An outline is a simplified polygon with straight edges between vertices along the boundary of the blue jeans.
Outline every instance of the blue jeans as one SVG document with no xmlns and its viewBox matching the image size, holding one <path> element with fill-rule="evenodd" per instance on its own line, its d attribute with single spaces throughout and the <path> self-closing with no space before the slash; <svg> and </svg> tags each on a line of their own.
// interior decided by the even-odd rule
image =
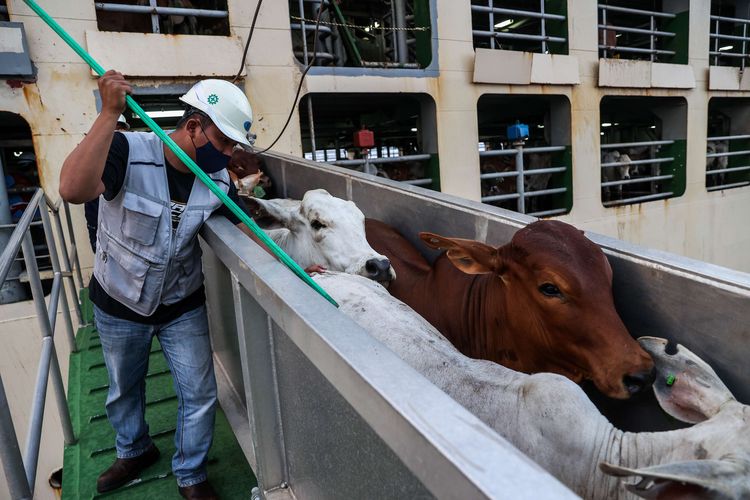
<svg viewBox="0 0 750 500">
<path fill-rule="evenodd" d="M 107 416 L 116 433 L 117 458 L 131 458 L 141 455 L 152 443 L 144 416 L 145 408 L 145 378 L 148 368 L 148 359 L 153 336 L 157 336 L 172 374 L 178 401 L 178 411 L 175 438 L 176 451 L 172 459 L 172 469 L 179 485 L 185 487 L 202 482 L 207 479 L 206 466 L 208 452 L 212 443 L 216 402 L 216 388 L 205 305 L 186 313 L 166 324 L 152 325 L 137 323 L 111 316 L 95 306 L 95 322 L 100 337 L 109 378 L 109 389 L 106 405 Z"/>
</svg>

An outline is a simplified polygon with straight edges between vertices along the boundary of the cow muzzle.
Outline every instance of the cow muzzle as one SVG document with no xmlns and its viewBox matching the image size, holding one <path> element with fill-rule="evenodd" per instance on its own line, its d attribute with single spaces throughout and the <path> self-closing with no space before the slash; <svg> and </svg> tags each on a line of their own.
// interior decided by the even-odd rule
<svg viewBox="0 0 750 500">
<path fill-rule="evenodd" d="M 366 261 L 364 271 L 365 269 L 365 277 L 378 282 L 383 283 L 389 282 L 395 278 L 395 272 L 392 268 L 389 259 L 382 257 L 384 258 L 373 258 Z"/>
</svg>

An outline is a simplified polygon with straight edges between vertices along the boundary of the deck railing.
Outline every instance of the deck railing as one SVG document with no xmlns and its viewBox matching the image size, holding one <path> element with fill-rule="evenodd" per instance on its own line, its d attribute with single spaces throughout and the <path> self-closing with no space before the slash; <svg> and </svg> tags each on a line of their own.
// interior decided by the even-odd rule
<svg viewBox="0 0 750 500">
<path fill-rule="evenodd" d="M 74 302 L 74 308 L 81 323 L 81 311 L 77 296 L 75 278 L 82 284 L 82 279 L 68 206 L 63 202 L 52 203 L 39 188 L 31 199 L 0 257 L 0 285 L 5 283 L 12 268 L 17 254 L 22 251 L 42 338 L 41 354 L 34 387 L 31 416 L 25 451 L 22 456 L 0 372 L 0 456 L 11 496 L 15 499 L 33 498 L 37 469 L 48 380 L 51 380 L 60 416 L 65 444 L 72 444 L 76 440 L 72 426 L 60 368 L 54 341 L 57 323 L 58 309 L 62 308 L 67 340 L 73 352 L 77 351 L 68 300 L 68 292 Z M 46 303 L 34 247 L 29 230 L 37 213 L 41 218 L 53 271 L 53 280 L 48 304 Z M 63 208 L 71 243 L 70 250 L 66 242 L 61 220 L 61 212 Z M 62 266 L 59 258 L 57 245 L 58 240 L 61 246 Z M 53 230 L 52 219 L 55 225 L 57 238 Z"/>
<path fill-rule="evenodd" d="M 715 15 L 710 16 L 711 26 L 710 39 L 713 47 L 709 49 L 709 53 L 712 58 L 713 65 L 721 65 L 722 57 L 731 64 L 727 65 L 735 66 L 734 62 L 739 62 L 740 68 L 744 70 L 749 55 L 748 43 L 750 39 L 748 36 L 748 26 L 750 23 L 750 19 L 735 18 Z M 728 34 L 721 34 L 722 22 L 725 27 L 728 23 L 732 30 L 736 29 L 737 25 L 741 26 L 742 35 Z M 726 42 L 731 45 L 722 45 Z"/>
<path fill-rule="evenodd" d="M 122 13 L 151 14 L 152 33 L 160 33 L 159 15 L 172 16 L 190 16 L 198 18 L 228 18 L 228 10 L 217 10 L 174 7 L 161 7 L 157 5 L 157 0 L 149 0 L 149 5 L 131 5 L 101 2 L 95 2 L 95 10 Z"/>
<path fill-rule="evenodd" d="M 549 43 L 566 43 L 568 38 L 548 35 L 547 21 L 566 21 L 566 16 L 545 12 L 545 0 L 539 0 L 539 10 L 533 11 L 495 7 L 495 0 L 487 0 L 487 5 L 470 5 L 473 13 L 487 13 L 488 24 L 487 29 L 472 29 L 473 37 L 488 38 L 492 49 L 496 48 L 497 39 L 531 41 L 536 41 L 540 43 L 541 53 L 547 53 L 549 49 Z M 539 34 L 514 33 L 507 31 L 503 31 L 506 27 L 496 21 L 496 15 L 513 16 L 512 21 L 516 21 L 520 19 L 538 19 L 540 26 Z"/>
<path fill-rule="evenodd" d="M 673 19 L 677 16 L 673 13 L 636 9 L 603 4 L 599 4 L 598 8 L 601 12 L 599 28 L 601 34 L 599 46 L 601 57 L 607 58 L 616 53 L 647 54 L 652 62 L 656 61 L 658 55 L 675 56 L 675 51 L 658 48 L 658 41 L 660 37 L 667 38 L 676 37 L 675 32 L 658 29 L 658 20 Z M 619 33 L 629 33 L 647 36 L 649 41 L 648 48 L 629 46 L 612 45 L 607 43 L 607 31 Z M 640 16 L 648 19 L 648 28 L 629 26 L 623 26 L 608 24 L 608 16 L 610 12 Z"/>
<path fill-rule="evenodd" d="M 746 141 L 750 140 L 750 135 L 730 135 L 728 136 L 716 136 L 707 138 L 707 142 L 709 146 L 713 145 L 714 152 L 706 153 L 707 163 L 706 178 L 708 191 L 714 191 L 742 187 L 750 185 L 750 180 L 735 182 L 729 180 L 727 174 L 750 171 L 750 165 L 728 167 L 728 158 L 731 157 L 741 156 L 746 161 L 750 160 L 750 150 L 741 150 L 729 151 L 729 142 L 739 140 Z M 724 148 L 715 147 L 722 143 L 726 144 Z M 717 149 L 725 149 L 723 152 Z"/>
</svg>

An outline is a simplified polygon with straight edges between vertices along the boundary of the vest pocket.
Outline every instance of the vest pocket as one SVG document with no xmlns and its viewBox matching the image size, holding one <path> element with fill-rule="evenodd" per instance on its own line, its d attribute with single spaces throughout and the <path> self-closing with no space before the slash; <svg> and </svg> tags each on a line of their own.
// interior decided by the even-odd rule
<svg viewBox="0 0 750 500">
<path fill-rule="evenodd" d="M 160 220 L 165 207 L 161 204 L 142 197 L 138 196 L 131 192 L 125 192 L 123 200 L 124 213 L 121 225 L 121 230 L 124 236 L 137 242 L 144 245 L 151 245 L 154 243 Z"/>
<path fill-rule="evenodd" d="M 147 273 L 150 267 L 149 263 L 119 245 L 109 238 L 105 238 L 101 252 L 97 252 L 97 258 L 102 260 L 103 271 L 102 276 L 107 294 L 127 305 L 134 304 L 140 300 Z"/>
</svg>

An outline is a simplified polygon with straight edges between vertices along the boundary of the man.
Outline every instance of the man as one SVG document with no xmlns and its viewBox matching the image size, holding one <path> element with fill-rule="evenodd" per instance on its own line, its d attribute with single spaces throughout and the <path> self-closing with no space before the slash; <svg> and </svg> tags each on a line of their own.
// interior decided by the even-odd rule
<svg viewBox="0 0 750 500">
<path fill-rule="evenodd" d="M 92 250 L 95 254 L 96 248 L 96 238 L 98 223 L 98 218 L 99 198 L 92 199 L 84 204 L 84 211 L 90 243 Z M 120 114 L 117 121 L 115 131 L 128 131 L 130 126 L 123 114 Z"/>
<path fill-rule="evenodd" d="M 60 178 L 60 195 L 70 203 L 84 203 L 98 197 L 100 202 L 95 261 L 90 293 L 110 383 L 106 406 L 108 418 L 116 432 L 117 460 L 97 478 L 97 491 L 101 493 L 118 488 L 137 477 L 141 471 L 160 457 L 144 418 L 146 367 L 153 335 L 158 337 L 173 376 L 178 399 L 177 427 L 172 468 L 183 498 L 218 498 L 207 478 L 206 463 L 214 426 L 216 390 L 207 323 L 200 250 L 196 232 L 214 211 L 224 215 L 258 241 L 220 202 L 153 133 L 115 132 L 117 117 L 125 107 L 125 96 L 133 90 L 120 73 L 108 71 L 98 81 L 103 107 L 87 136 L 64 161 Z M 252 121 L 252 110 L 243 92 L 226 81 L 204 79 L 180 99 L 190 106 L 170 136 L 235 202 L 240 202 L 225 167 L 235 144 L 250 145 L 247 137 Z"/>
</svg>

